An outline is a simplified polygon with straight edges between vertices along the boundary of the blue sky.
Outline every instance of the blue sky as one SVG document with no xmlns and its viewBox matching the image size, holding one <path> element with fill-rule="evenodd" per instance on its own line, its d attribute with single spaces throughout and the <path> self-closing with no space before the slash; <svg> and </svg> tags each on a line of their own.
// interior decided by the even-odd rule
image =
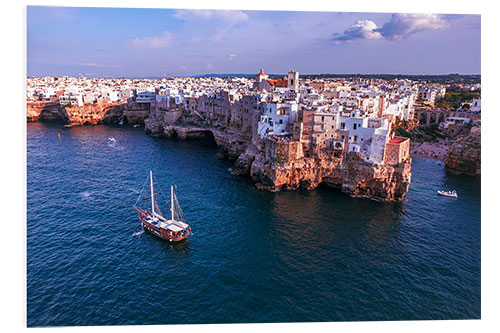
<svg viewBox="0 0 500 333">
<path fill-rule="evenodd" d="M 137 77 L 172 75 L 196 75 L 210 73 L 257 73 L 261 67 L 268 73 L 284 73 L 292 69 L 304 73 L 361 73 L 446 74 L 451 73 L 480 74 L 480 51 L 481 19 L 478 15 L 306 12 L 152 9 L 55 7 L 27 6 L 27 76 L 86 74 L 90 77 L 126 76 Z"/>
</svg>

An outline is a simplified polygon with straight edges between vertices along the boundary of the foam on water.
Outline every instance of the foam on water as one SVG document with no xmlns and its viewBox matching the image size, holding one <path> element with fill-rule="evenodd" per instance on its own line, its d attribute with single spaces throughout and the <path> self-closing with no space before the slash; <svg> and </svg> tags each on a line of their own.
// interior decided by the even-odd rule
<svg viewBox="0 0 500 333">
<path fill-rule="evenodd" d="M 140 235 L 144 233 L 144 230 L 140 230 L 136 232 L 131 236 L 136 236 Z"/>
<path fill-rule="evenodd" d="M 88 198 L 90 196 L 90 192 L 89 191 L 85 191 L 83 192 L 82 193 L 81 191 L 80 196 L 84 198 Z"/>
</svg>

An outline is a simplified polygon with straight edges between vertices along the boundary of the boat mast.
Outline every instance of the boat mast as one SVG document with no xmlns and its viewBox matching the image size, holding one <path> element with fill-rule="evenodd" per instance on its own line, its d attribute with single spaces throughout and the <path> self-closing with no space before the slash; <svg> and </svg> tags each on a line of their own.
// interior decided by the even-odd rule
<svg viewBox="0 0 500 333">
<path fill-rule="evenodd" d="M 174 192 L 173 185 L 171 185 L 171 218 L 173 222 L 174 220 Z"/>
<path fill-rule="evenodd" d="M 152 170 L 150 170 L 150 181 L 151 187 L 150 185 L 151 193 L 152 209 L 153 216 L 154 215 L 156 215 L 154 207 L 154 194 L 153 181 Z"/>
</svg>

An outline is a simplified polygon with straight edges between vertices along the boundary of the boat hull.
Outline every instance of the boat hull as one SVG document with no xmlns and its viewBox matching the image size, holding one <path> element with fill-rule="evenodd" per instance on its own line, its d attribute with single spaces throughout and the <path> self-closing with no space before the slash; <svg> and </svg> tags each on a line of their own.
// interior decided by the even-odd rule
<svg viewBox="0 0 500 333">
<path fill-rule="evenodd" d="M 458 196 L 457 194 L 450 194 L 445 192 L 439 191 L 438 190 L 437 194 L 443 196 L 455 198 L 459 197 Z"/>
<path fill-rule="evenodd" d="M 186 239 L 190 234 L 190 232 L 186 232 L 185 234 L 181 236 L 177 236 L 174 234 L 169 233 L 168 231 L 160 228 L 148 222 L 143 218 L 141 214 L 139 214 L 139 220 L 141 221 L 141 225 L 143 226 L 145 230 L 158 237 L 173 243 L 177 243 L 182 241 Z"/>
</svg>

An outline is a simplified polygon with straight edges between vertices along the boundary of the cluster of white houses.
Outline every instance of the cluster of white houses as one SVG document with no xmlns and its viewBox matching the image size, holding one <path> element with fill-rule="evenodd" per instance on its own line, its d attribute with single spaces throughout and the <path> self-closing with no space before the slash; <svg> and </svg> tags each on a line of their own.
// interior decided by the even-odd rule
<svg viewBox="0 0 500 333">
<path fill-rule="evenodd" d="M 150 103 L 152 116 L 172 124 L 183 114 L 188 114 L 212 126 L 236 126 L 255 140 L 273 139 L 299 141 L 306 145 L 313 145 L 339 150 L 359 152 L 365 160 L 382 164 L 387 158 L 386 148 L 395 146 L 394 151 L 403 151 L 393 162 L 399 162 L 408 156 L 400 147 L 409 143 L 405 140 L 391 137 L 391 125 L 396 119 L 403 120 L 414 119 L 415 101 L 432 101 L 445 95 L 446 87 L 434 84 L 424 85 L 405 79 L 389 81 L 378 79 L 367 79 L 355 78 L 347 79 L 301 80 L 297 71 L 290 71 L 285 77 L 272 79 L 261 69 L 255 78 L 173 78 L 151 79 L 98 79 L 63 77 L 29 78 L 27 88 L 27 100 L 56 100 L 62 105 L 74 105 L 79 106 L 104 100 L 111 102 L 124 102 L 132 100 L 137 103 Z M 474 100 L 470 111 L 480 111 L 480 100 Z"/>
</svg>

